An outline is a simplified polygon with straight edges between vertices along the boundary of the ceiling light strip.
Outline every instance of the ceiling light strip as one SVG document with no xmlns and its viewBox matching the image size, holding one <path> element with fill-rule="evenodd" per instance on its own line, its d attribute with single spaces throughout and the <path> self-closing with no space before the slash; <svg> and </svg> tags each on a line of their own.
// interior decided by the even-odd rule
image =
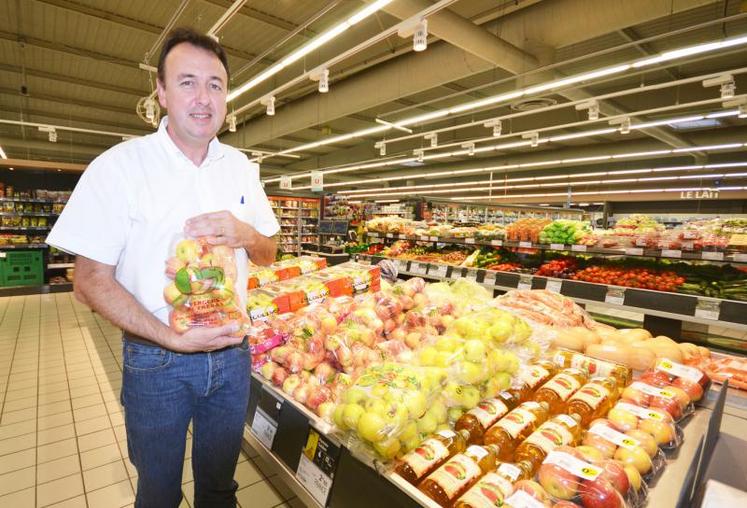
<svg viewBox="0 0 747 508">
<path fill-rule="evenodd" d="M 505 102 L 521 97 L 587 81 L 591 81 L 597 78 L 621 73 L 633 68 L 637 69 L 697 54 L 712 52 L 721 49 L 747 44 L 747 34 L 718 41 L 681 48 L 665 52 L 653 57 L 649 57 L 631 62 L 608 67 L 555 80 L 542 84 L 469 102 L 456 106 L 429 113 L 426 115 L 434 115 L 438 114 L 445 116 L 470 111 L 487 106 Z M 292 153 L 332 143 L 331 137 L 314 143 L 299 145 L 279 153 Z M 391 123 L 404 127 L 418 123 L 424 115 L 419 115 L 403 119 Z M 359 137 L 364 136 L 363 131 L 352 132 L 353 137 Z M 389 131 L 390 127 L 383 126 L 384 130 L 379 132 Z"/>
<path fill-rule="evenodd" d="M 586 191 L 574 192 L 572 196 L 581 196 L 615 194 L 630 194 L 651 193 L 666 192 L 664 193 L 680 192 L 703 191 L 715 192 L 734 191 L 746 191 L 747 187 L 743 186 L 731 186 L 729 187 L 694 187 L 672 188 L 636 189 L 597 191 Z M 568 192 L 559 192 L 557 193 L 525 194 L 486 196 L 462 196 L 449 198 L 454 201 L 496 200 L 514 200 L 518 198 L 566 197 Z"/>
</svg>

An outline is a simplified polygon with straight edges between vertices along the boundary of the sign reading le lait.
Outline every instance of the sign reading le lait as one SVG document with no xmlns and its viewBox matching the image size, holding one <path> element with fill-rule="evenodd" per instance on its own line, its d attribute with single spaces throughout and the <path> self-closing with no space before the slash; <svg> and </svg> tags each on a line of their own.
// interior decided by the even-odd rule
<svg viewBox="0 0 747 508">
<path fill-rule="evenodd" d="M 680 199 L 691 199 L 695 200 L 704 199 L 719 199 L 719 190 L 704 190 L 702 191 L 680 191 Z"/>
</svg>

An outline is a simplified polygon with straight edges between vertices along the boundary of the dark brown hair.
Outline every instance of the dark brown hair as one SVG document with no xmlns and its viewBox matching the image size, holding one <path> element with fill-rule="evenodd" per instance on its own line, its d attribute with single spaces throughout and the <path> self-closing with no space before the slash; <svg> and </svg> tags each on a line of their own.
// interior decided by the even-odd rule
<svg viewBox="0 0 747 508">
<path fill-rule="evenodd" d="M 190 27 L 177 27 L 169 33 L 163 43 L 158 63 L 158 80 L 165 84 L 165 63 L 167 55 L 177 45 L 183 43 L 187 43 L 210 52 L 216 55 L 223 65 L 227 73 L 227 77 L 230 76 L 229 68 L 226 53 L 222 46 L 212 37 L 201 33 Z"/>
</svg>

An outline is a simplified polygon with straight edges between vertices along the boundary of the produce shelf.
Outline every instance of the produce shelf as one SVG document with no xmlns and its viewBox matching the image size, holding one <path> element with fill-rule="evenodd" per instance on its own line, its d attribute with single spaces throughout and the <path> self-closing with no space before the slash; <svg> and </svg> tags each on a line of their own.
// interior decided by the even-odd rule
<svg viewBox="0 0 747 508">
<path fill-rule="evenodd" d="M 702 260 L 714 262 L 747 263 L 747 253 L 735 252 L 722 252 L 700 251 L 693 252 L 670 249 L 651 249 L 638 247 L 632 248 L 604 248 L 581 245 L 545 244 L 530 242 L 523 242 L 507 241 L 499 239 L 490 240 L 471 238 L 403 235 L 394 233 L 380 233 L 368 232 L 368 237 L 372 239 L 394 239 L 424 242 L 450 244 L 518 248 L 527 248 L 552 251 L 581 253 L 608 256 L 646 257 L 670 259 L 693 260 Z"/>
<path fill-rule="evenodd" d="M 469 269 L 448 265 L 391 258 L 386 258 L 395 262 L 401 275 L 418 276 L 434 280 L 451 280 L 462 277 L 472 279 L 490 289 L 504 291 L 515 289 L 546 289 L 571 298 L 578 303 L 593 303 L 626 310 L 635 310 L 645 314 L 678 321 L 682 321 L 747 330 L 747 302 L 728 300 L 702 296 L 695 296 L 644 289 L 640 289 L 525 274 L 479 269 Z M 386 257 L 373 255 L 359 254 L 359 259 L 369 259 L 373 264 Z"/>
<path fill-rule="evenodd" d="M 0 245 L 0 250 L 11 249 L 41 249 L 48 248 L 48 245 L 44 243 L 30 243 L 28 244 L 18 244 Z"/>
<path fill-rule="evenodd" d="M 315 508 L 329 507 L 388 508 L 439 507 L 418 490 L 393 473 L 381 463 L 357 452 L 345 438 L 335 434 L 332 427 L 275 388 L 257 374 L 253 372 L 251 394 L 242 446 L 246 451 L 255 450 L 306 505 Z M 707 468 L 711 456 L 702 450 L 714 446 L 720 432 L 720 426 L 726 397 L 733 398 L 735 390 L 712 389 L 692 416 L 682 422 L 684 438 L 682 446 L 672 454 L 667 454 L 667 464 L 659 478 L 649 489 L 648 507 L 664 508 L 689 505 L 700 472 Z M 313 462 L 324 467 L 308 467 L 311 462 L 304 454 L 304 449 L 317 441 L 323 445 L 314 444 L 316 451 Z"/>
</svg>

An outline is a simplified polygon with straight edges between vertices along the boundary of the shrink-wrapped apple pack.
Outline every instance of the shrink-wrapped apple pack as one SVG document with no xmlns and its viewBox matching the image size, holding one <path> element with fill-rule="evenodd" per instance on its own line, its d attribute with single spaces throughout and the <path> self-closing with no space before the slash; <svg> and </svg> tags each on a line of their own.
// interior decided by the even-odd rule
<svg viewBox="0 0 747 508">
<path fill-rule="evenodd" d="M 170 327 L 181 334 L 194 327 L 215 327 L 232 323 L 238 324 L 239 328 L 234 335 L 244 336 L 251 324 L 238 299 L 235 286 L 237 271 L 233 249 L 223 245 L 211 245 L 206 238 L 186 238 L 179 236 L 173 243 L 172 254 L 166 261 L 166 276 L 170 279 L 164 289 L 164 299 L 172 307 L 169 316 Z"/>
<path fill-rule="evenodd" d="M 666 451 L 678 448 L 682 443 L 684 438 L 682 430 L 674 421 L 668 412 L 660 409 L 646 408 L 621 400 L 608 412 L 606 418 L 614 423 L 621 432 L 626 432 L 637 429 L 645 432 L 652 436 L 660 448 Z"/>
</svg>

